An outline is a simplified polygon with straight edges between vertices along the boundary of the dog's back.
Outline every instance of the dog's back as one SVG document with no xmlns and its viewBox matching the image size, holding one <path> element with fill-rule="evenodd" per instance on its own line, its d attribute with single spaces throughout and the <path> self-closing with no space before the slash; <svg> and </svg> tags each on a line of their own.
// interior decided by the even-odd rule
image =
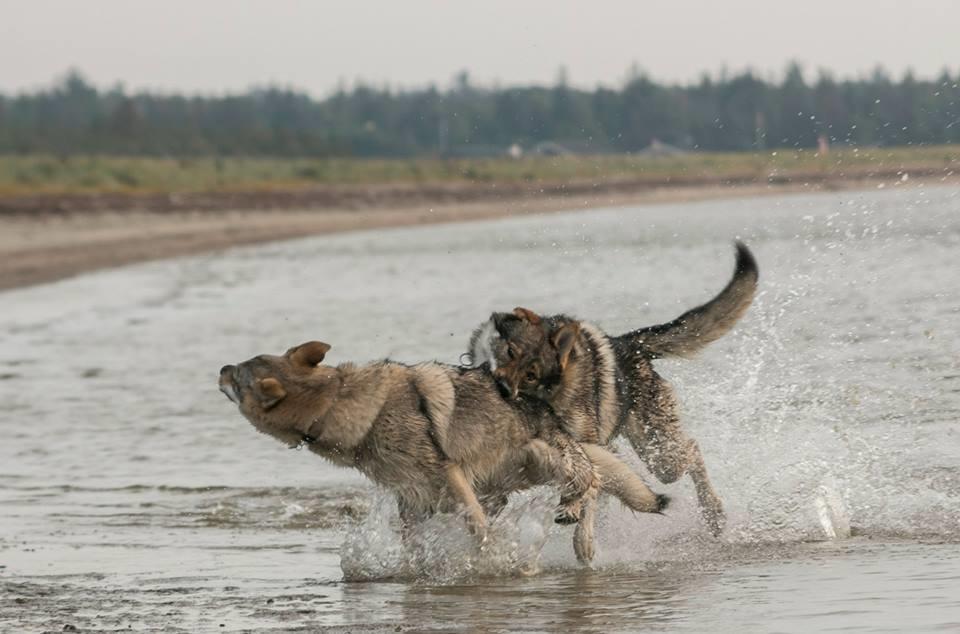
<svg viewBox="0 0 960 634">
<path fill-rule="evenodd" d="M 716 297 L 667 323 L 638 329 L 612 338 L 591 324 L 560 315 L 544 318 L 527 309 L 517 308 L 511 313 L 496 313 L 474 333 L 469 354 L 475 362 L 489 360 L 504 396 L 523 394 L 549 402 L 575 440 L 605 443 L 622 433 L 658 479 L 668 484 L 688 472 L 694 481 L 702 514 L 712 533 L 720 534 L 725 522 L 722 503 L 710 483 L 698 444 L 683 432 L 678 417 L 676 399 L 668 383 L 655 372 L 651 361 L 670 356 L 688 357 L 730 331 L 751 304 L 757 288 L 758 268 L 748 248 L 738 241 L 736 267 L 732 279 Z"/>
<path fill-rule="evenodd" d="M 511 313 L 496 313 L 475 331 L 470 343 L 470 356 L 476 361 L 489 362 L 500 382 L 503 394 L 524 394 L 550 402 L 571 434 L 580 441 L 607 443 L 632 410 L 637 412 L 661 391 L 651 360 L 672 356 L 689 357 L 730 331 L 751 304 L 757 288 L 758 266 L 747 246 L 736 242 L 737 257 L 734 275 L 722 291 L 707 303 L 690 310 L 670 322 L 642 328 L 617 336 L 609 336 L 596 326 L 565 315 L 541 316 L 527 309 L 518 308 Z M 528 384 L 531 375 L 538 377 L 535 385 Z"/>
<path fill-rule="evenodd" d="M 561 512 L 557 519 L 579 519 L 578 506 L 593 498 L 604 481 L 629 507 L 642 512 L 659 512 L 668 500 L 653 493 L 639 478 L 624 477 L 630 472 L 599 446 L 589 453 L 568 439 L 559 438 L 559 421 L 547 403 L 526 397 L 512 402 L 501 398 L 492 375 L 485 369 L 456 367 L 433 363 L 410 366 L 385 360 L 359 367 L 352 364 L 322 365 L 330 345 L 315 340 L 290 349 L 283 356 L 261 355 L 239 364 L 221 368 L 219 387 L 257 429 L 291 446 L 306 445 L 313 452 L 343 466 L 354 468 L 396 493 L 403 525 L 408 527 L 435 512 L 464 509 L 468 527 L 482 538 L 487 526 L 485 515 L 502 509 L 510 492 L 542 484 L 556 484 L 561 490 Z M 582 531 L 577 550 L 579 557 L 590 558 L 589 531 Z M 610 476 L 597 478 L 598 469 Z"/>
</svg>

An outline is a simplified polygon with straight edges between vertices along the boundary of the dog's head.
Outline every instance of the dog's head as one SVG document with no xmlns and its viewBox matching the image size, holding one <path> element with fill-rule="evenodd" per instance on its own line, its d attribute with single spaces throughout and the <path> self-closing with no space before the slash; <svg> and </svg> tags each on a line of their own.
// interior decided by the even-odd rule
<svg viewBox="0 0 960 634">
<path fill-rule="evenodd" d="M 494 313 L 488 322 L 493 336 L 489 337 L 487 347 L 491 369 L 503 397 L 516 399 L 521 393 L 542 400 L 551 400 L 559 387 L 563 372 L 569 360 L 576 339 L 579 333 L 579 324 L 575 321 L 553 329 L 547 321 L 531 310 L 517 307 L 512 313 Z"/>
<path fill-rule="evenodd" d="M 225 366 L 220 370 L 219 389 L 239 407 L 240 411 L 257 429 L 293 446 L 299 444 L 315 420 L 323 415 L 329 408 L 340 386 L 338 372 L 334 367 L 320 365 L 330 346 L 324 342 L 313 341 L 291 348 L 282 356 L 260 355 L 239 364 Z"/>
</svg>

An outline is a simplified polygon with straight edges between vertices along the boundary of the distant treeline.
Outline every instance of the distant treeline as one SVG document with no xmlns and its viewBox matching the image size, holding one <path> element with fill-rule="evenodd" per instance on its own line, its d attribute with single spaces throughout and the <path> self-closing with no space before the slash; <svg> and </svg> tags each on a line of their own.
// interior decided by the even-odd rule
<svg viewBox="0 0 960 634">
<path fill-rule="evenodd" d="M 879 69 L 869 78 L 838 80 L 824 73 L 810 82 L 794 64 L 779 81 L 765 80 L 749 72 L 716 78 L 706 77 L 692 85 L 665 85 L 636 72 L 620 89 L 600 88 L 590 91 L 570 87 L 562 77 L 551 87 L 482 88 L 472 85 L 464 72 L 450 89 L 392 90 L 359 85 L 321 100 L 290 90 L 270 88 L 232 96 L 188 97 L 97 89 L 75 72 L 48 90 L 22 95 L 0 95 L 0 153 L 99 154 L 166 156 L 206 156 L 391 157 L 495 154 L 515 144 L 527 150 L 548 142 L 579 152 L 632 152 L 648 146 L 653 139 L 682 148 L 725 151 L 785 147 L 812 147 L 823 134 L 834 144 L 881 145 L 960 143 L 960 75 L 945 73 L 933 80 L 920 80 L 909 74 L 895 80 Z"/>
</svg>

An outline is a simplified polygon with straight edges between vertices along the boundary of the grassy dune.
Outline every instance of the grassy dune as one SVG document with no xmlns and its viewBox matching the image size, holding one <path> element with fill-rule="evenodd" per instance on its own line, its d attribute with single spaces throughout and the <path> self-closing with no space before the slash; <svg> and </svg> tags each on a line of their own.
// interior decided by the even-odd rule
<svg viewBox="0 0 960 634">
<path fill-rule="evenodd" d="M 960 172 L 960 146 L 949 146 L 851 149 L 834 150 L 824 157 L 808 150 L 782 150 L 759 153 L 696 153 L 660 158 L 633 155 L 579 156 L 447 160 L 435 159 L 394 160 L 214 158 L 182 159 L 103 157 L 0 156 L 0 196 L 59 194 L 247 191 L 287 190 L 332 185 L 496 183 L 556 183 L 572 181 L 604 183 L 628 180 L 656 183 L 676 182 L 691 184 L 727 179 L 741 181 L 801 178 L 812 175 L 859 178 L 876 171 L 911 170 L 948 175 Z"/>
</svg>

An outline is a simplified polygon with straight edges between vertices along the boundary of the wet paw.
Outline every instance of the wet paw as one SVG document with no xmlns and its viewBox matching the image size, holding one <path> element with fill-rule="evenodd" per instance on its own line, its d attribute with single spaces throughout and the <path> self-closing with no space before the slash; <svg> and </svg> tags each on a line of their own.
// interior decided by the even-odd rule
<svg viewBox="0 0 960 634">
<path fill-rule="evenodd" d="M 475 539 L 478 550 L 482 553 L 486 551 L 488 547 L 490 540 L 489 533 L 485 527 L 481 532 L 474 534 Z"/>
<path fill-rule="evenodd" d="M 468 518 L 467 523 L 468 532 L 474 537 L 481 549 L 485 546 L 489 538 L 489 528 L 485 521 L 481 521 L 477 519 L 472 519 Z"/>
<path fill-rule="evenodd" d="M 578 523 L 580 520 L 580 516 L 579 512 L 574 513 L 571 509 L 564 507 L 558 510 L 554 519 L 555 523 L 562 525 L 570 525 Z"/>
<path fill-rule="evenodd" d="M 582 565 L 589 566 L 595 555 L 595 547 L 593 538 L 592 521 L 588 516 L 585 520 L 578 524 L 574 534 L 573 545 L 575 554 L 577 559 Z"/>
<path fill-rule="evenodd" d="M 726 524 L 726 518 L 725 513 L 720 505 L 701 508 L 701 516 L 711 534 L 715 537 L 719 537 L 722 533 Z"/>
<path fill-rule="evenodd" d="M 590 566 L 595 555 L 594 545 L 592 539 L 588 540 L 574 540 L 574 549 L 576 557 L 579 563 L 588 567 Z"/>
<path fill-rule="evenodd" d="M 588 567 L 595 556 L 594 531 L 596 508 L 596 498 L 588 498 L 584 503 L 580 521 L 574 531 L 573 544 L 575 553 L 579 562 Z"/>
<path fill-rule="evenodd" d="M 664 494 L 656 494 L 656 502 L 657 506 L 656 511 L 657 513 L 661 513 L 670 505 L 671 499 L 668 495 Z"/>
</svg>

